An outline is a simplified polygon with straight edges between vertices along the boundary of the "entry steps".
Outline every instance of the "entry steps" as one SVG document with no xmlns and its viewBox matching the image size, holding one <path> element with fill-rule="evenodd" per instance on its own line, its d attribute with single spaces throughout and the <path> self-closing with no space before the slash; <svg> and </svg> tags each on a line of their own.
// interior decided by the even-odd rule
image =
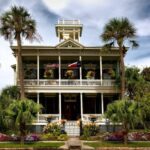
<svg viewBox="0 0 150 150">
<path fill-rule="evenodd" d="M 77 125 L 77 121 L 67 121 L 65 124 L 65 130 L 68 136 L 80 136 L 80 128 L 78 124 Z"/>
</svg>

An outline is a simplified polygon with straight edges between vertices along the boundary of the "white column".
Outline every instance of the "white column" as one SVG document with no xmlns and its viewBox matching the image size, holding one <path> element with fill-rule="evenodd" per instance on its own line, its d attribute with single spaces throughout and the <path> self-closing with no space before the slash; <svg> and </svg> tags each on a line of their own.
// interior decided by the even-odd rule
<svg viewBox="0 0 150 150">
<path fill-rule="evenodd" d="M 58 36 L 59 40 L 58 38 L 59 42 L 61 42 L 60 30 L 58 30 Z"/>
<path fill-rule="evenodd" d="M 73 38 L 75 41 L 75 30 L 73 30 Z"/>
<path fill-rule="evenodd" d="M 102 84 L 102 77 L 103 79 L 102 74 L 102 56 L 100 56 L 100 76 L 101 86 Z"/>
<path fill-rule="evenodd" d="M 80 108 L 81 112 L 81 119 L 83 122 L 83 93 L 80 93 L 80 104 L 81 110 Z"/>
<path fill-rule="evenodd" d="M 78 31 L 78 40 L 80 43 L 80 31 Z"/>
<path fill-rule="evenodd" d="M 58 60 L 59 58 L 59 87 L 61 84 L 61 56 L 59 56 Z"/>
<path fill-rule="evenodd" d="M 103 93 L 101 93 L 101 111 L 103 115 L 104 113 L 104 102 L 103 97 Z"/>
<path fill-rule="evenodd" d="M 80 85 L 82 85 L 82 64 L 80 67 Z M 83 57 L 79 56 L 79 61 L 82 62 L 82 58 Z"/>
<path fill-rule="evenodd" d="M 61 93 L 59 93 L 59 120 L 61 120 L 61 112 L 62 114 L 61 109 Z"/>
<path fill-rule="evenodd" d="M 39 53 L 37 56 L 37 83 L 39 86 L 39 68 L 40 70 L 39 65 Z"/>
<path fill-rule="evenodd" d="M 37 104 L 39 104 L 39 93 L 37 93 Z M 39 111 L 37 114 L 37 120 L 39 123 Z"/>
</svg>

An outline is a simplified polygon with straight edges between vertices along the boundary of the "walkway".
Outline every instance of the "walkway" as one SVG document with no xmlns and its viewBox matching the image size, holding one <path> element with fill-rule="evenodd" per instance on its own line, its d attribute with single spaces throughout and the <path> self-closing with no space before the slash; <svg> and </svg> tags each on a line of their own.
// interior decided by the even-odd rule
<svg viewBox="0 0 150 150">
<path fill-rule="evenodd" d="M 62 146 L 58 149 L 69 150 L 94 150 L 94 148 L 83 144 L 83 142 L 77 137 L 70 137 L 68 141 L 66 141 L 65 145 Z"/>
</svg>

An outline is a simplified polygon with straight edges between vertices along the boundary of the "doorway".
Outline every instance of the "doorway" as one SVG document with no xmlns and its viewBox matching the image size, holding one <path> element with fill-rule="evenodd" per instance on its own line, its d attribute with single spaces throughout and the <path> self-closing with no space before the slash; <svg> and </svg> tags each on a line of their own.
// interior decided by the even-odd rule
<svg viewBox="0 0 150 150">
<path fill-rule="evenodd" d="M 76 120 L 80 118 L 80 95 L 75 93 L 76 94 L 70 93 L 72 94 L 62 94 L 62 119 L 72 120 Z"/>
</svg>

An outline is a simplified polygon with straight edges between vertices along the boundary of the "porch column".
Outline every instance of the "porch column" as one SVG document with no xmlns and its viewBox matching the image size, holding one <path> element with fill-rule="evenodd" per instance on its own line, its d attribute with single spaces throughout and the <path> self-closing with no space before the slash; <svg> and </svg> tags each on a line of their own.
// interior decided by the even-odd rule
<svg viewBox="0 0 150 150">
<path fill-rule="evenodd" d="M 81 110 L 80 108 L 81 112 L 81 119 L 83 122 L 83 93 L 80 93 L 80 104 Z"/>
<path fill-rule="evenodd" d="M 73 38 L 75 41 L 75 30 L 73 30 Z"/>
<path fill-rule="evenodd" d="M 103 97 L 103 93 L 101 93 L 101 106 L 102 114 L 104 114 L 104 104 Z"/>
<path fill-rule="evenodd" d="M 39 93 L 37 93 L 37 104 L 39 104 Z M 39 111 L 37 114 L 37 120 L 39 123 Z"/>
<path fill-rule="evenodd" d="M 58 60 L 59 58 L 59 87 L 61 84 L 61 56 L 59 56 Z"/>
<path fill-rule="evenodd" d="M 80 31 L 78 29 L 78 40 L 80 43 Z"/>
<path fill-rule="evenodd" d="M 61 112 L 62 114 L 61 107 L 61 93 L 59 93 L 59 120 L 61 120 Z"/>
<path fill-rule="evenodd" d="M 102 84 L 102 56 L 100 56 L 100 76 L 101 86 Z"/>
<path fill-rule="evenodd" d="M 58 36 L 59 42 L 61 42 L 60 31 L 59 29 L 58 31 Z"/>
<path fill-rule="evenodd" d="M 80 67 L 80 85 L 82 85 L 82 64 Z M 82 58 L 83 57 L 79 56 L 79 61 L 82 62 Z"/>
<path fill-rule="evenodd" d="M 37 85 L 39 85 L 39 53 L 37 56 Z"/>
</svg>

